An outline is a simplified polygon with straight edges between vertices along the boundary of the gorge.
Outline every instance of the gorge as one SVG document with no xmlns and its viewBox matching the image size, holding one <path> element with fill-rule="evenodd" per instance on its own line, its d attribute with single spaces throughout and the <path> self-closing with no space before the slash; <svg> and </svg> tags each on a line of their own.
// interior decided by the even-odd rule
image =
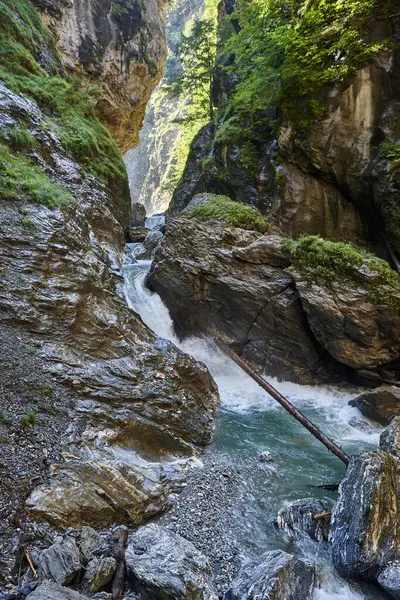
<svg viewBox="0 0 400 600">
<path fill-rule="evenodd" d="M 396 2 L 245 0 L 177 0 L 171 4 L 157 0 L 0 0 L 0 256 L 1 405 L 0 410 L 0 600 L 119 600 L 237 600 L 381 600 L 400 597 L 399 536 L 400 509 L 399 426 L 400 285 L 399 264 L 399 12 Z M 245 374 L 213 342 L 218 337 L 267 378 L 351 457 L 348 471 Z"/>
</svg>

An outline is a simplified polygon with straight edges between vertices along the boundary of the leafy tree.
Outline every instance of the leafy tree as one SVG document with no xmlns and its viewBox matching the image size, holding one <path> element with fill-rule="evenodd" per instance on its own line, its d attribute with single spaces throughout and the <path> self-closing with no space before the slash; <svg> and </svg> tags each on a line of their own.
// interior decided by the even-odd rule
<svg viewBox="0 0 400 600">
<path fill-rule="evenodd" d="M 175 95 L 187 97 L 191 106 L 188 116 L 189 120 L 196 120 L 208 117 L 211 121 L 214 117 L 214 107 L 212 93 L 212 86 L 215 62 L 217 33 L 215 21 L 207 19 L 198 19 L 194 23 L 188 35 L 183 34 L 178 52 L 181 74 L 170 82 L 170 89 Z"/>
<path fill-rule="evenodd" d="M 379 0 L 251 0 L 237 0 L 234 16 L 240 26 L 238 34 L 231 37 L 227 45 L 227 51 L 234 52 L 236 57 L 234 68 L 240 79 L 234 97 L 234 106 L 252 116 L 273 106 L 288 112 L 297 112 L 298 119 L 304 119 L 303 126 L 307 126 L 310 120 L 324 108 L 315 101 L 316 93 L 326 84 L 336 81 L 342 81 L 375 56 L 385 47 L 385 41 L 370 42 L 367 33 L 372 19 L 385 9 L 386 2 Z"/>
</svg>

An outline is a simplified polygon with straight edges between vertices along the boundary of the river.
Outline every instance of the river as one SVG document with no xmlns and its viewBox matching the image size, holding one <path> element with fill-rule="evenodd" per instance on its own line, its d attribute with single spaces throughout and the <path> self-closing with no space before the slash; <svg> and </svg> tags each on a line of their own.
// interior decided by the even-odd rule
<svg viewBox="0 0 400 600">
<path fill-rule="evenodd" d="M 198 338 L 187 339 L 182 342 L 176 337 L 169 313 L 159 296 L 150 292 L 145 286 L 146 275 L 151 265 L 149 260 L 124 267 L 125 293 L 129 305 L 157 335 L 169 340 L 186 352 L 207 365 L 218 386 L 221 399 L 221 408 L 218 415 L 214 442 L 205 454 L 240 468 L 246 475 L 245 494 L 233 509 L 227 521 L 235 540 L 239 545 L 242 558 L 261 554 L 267 550 L 280 548 L 310 560 L 318 566 L 318 578 L 314 596 L 314 600 L 376 600 L 388 597 L 377 590 L 344 581 L 331 568 L 329 543 L 318 543 L 308 539 L 293 539 L 275 528 L 274 520 L 279 509 L 290 501 L 310 497 L 320 497 L 328 510 L 335 500 L 336 493 L 313 487 L 325 484 L 339 483 L 345 473 L 345 466 L 331 454 L 249 377 L 210 341 Z M 348 401 L 361 391 L 314 386 L 302 386 L 269 378 L 271 382 L 326 433 L 342 446 L 349 455 L 362 449 L 371 449 L 377 447 L 380 430 L 369 426 L 362 418 L 358 410 L 348 405 Z M 270 452 L 274 460 L 270 463 L 261 463 L 260 457 L 264 451 Z"/>
</svg>

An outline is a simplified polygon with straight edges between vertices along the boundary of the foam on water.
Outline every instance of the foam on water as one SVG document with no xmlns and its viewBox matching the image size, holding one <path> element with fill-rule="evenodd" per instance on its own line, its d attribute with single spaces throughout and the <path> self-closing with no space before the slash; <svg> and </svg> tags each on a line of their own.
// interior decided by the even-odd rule
<svg viewBox="0 0 400 600">
<path fill-rule="evenodd" d="M 287 498 L 294 499 L 290 494 L 309 495 L 305 482 L 314 482 L 310 475 L 315 476 L 320 483 L 328 478 L 343 476 L 340 464 L 333 458 L 299 426 L 294 425 L 292 420 L 276 402 L 210 340 L 199 338 L 187 339 L 181 342 L 177 337 L 168 311 L 159 296 L 150 292 L 145 286 L 145 279 L 151 261 L 140 261 L 125 268 L 125 294 L 129 305 L 157 335 L 170 341 L 187 353 L 207 365 L 219 388 L 223 417 L 216 440 L 216 451 L 225 452 L 228 445 L 235 454 L 233 460 L 245 460 L 251 452 L 259 452 L 263 447 L 264 441 L 260 444 L 256 428 L 263 428 L 262 439 L 270 440 L 279 456 L 276 478 L 266 482 L 267 488 L 262 490 L 263 480 L 249 480 L 249 496 L 246 506 L 246 512 L 239 519 L 242 523 L 244 540 L 258 540 L 259 547 L 250 549 L 263 552 L 269 543 L 278 547 L 282 534 L 275 532 L 271 521 L 272 515 Z M 359 449 L 360 442 L 368 446 L 377 444 L 380 433 L 379 429 L 362 431 L 350 423 L 360 417 L 359 410 L 348 405 L 348 401 L 361 391 L 355 389 L 353 394 L 335 387 L 303 386 L 270 378 L 270 382 L 321 427 L 327 434 L 346 447 Z M 321 549 L 319 555 L 315 555 L 315 545 L 297 548 L 299 554 L 319 563 L 319 574 L 313 600 L 376 600 L 379 596 L 365 595 L 347 584 L 333 571 L 328 554 Z M 260 512 L 259 504 L 268 499 L 270 515 Z M 234 427 L 238 430 L 237 439 L 232 439 Z M 248 432 L 253 435 L 253 440 L 246 438 Z M 316 473 L 315 464 L 319 465 Z"/>
</svg>

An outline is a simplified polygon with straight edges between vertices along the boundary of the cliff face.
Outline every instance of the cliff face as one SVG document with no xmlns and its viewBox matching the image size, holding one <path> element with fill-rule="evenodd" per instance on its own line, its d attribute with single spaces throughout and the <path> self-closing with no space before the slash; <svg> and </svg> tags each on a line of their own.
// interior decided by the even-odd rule
<svg viewBox="0 0 400 600">
<path fill-rule="evenodd" d="M 65 70 L 72 75 L 77 75 L 92 84 L 100 86 L 101 92 L 96 104 L 96 109 L 100 118 L 106 125 L 120 148 L 124 152 L 137 145 L 146 107 L 153 89 L 161 79 L 165 64 L 167 52 L 164 28 L 163 0 L 102 0 L 54 1 L 34 0 L 42 10 L 44 20 L 55 35 L 60 58 Z"/>
<path fill-rule="evenodd" d="M 141 142 L 139 147 L 129 151 L 125 159 L 128 173 L 133 202 L 138 202 L 145 205 L 148 214 L 164 212 L 168 208 L 177 178 L 177 158 L 176 153 L 177 147 L 182 141 L 183 133 L 179 122 L 185 116 L 186 108 L 186 101 L 171 94 L 163 85 L 168 83 L 169 79 L 176 75 L 177 61 L 176 54 L 182 33 L 191 19 L 200 17 L 205 5 L 204 0 L 177 0 L 168 12 L 166 20 L 167 35 L 170 53 L 164 78 L 159 88 L 155 92 L 148 105 L 143 128 L 140 137 Z"/>
<path fill-rule="evenodd" d="M 172 216 L 186 206 L 195 193 L 207 191 L 226 194 L 233 198 L 255 206 L 275 225 L 285 232 L 295 237 L 301 234 L 319 234 L 332 240 L 343 240 L 365 245 L 370 243 L 378 229 L 385 232 L 394 248 L 398 248 L 398 213 L 394 199 L 399 192 L 398 169 L 393 167 L 390 152 L 383 150 L 398 139 L 399 132 L 398 87 L 400 62 L 396 41 L 400 34 L 399 18 L 394 15 L 389 19 L 377 19 L 368 35 L 375 41 L 388 38 L 393 41 L 390 51 L 380 53 L 370 64 L 364 66 L 344 82 L 329 85 L 319 92 L 318 101 L 323 108 L 324 116 L 317 119 L 305 132 L 299 133 L 288 118 L 283 121 L 274 136 L 260 131 L 253 137 L 244 131 L 242 136 L 232 129 L 224 117 L 211 126 L 206 127 L 199 135 L 199 145 L 195 139 L 184 176 L 173 196 L 169 211 Z M 228 74 L 217 66 L 215 86 L 215 102 L 222 114 L 228 104 L 237 81 L 233 71 Z M 214 143 L 213 161 L 208 160 L 206 170 L 202 165 L 208 154 L 200 150 L 206 138 L 209 144 Z M 232 12 L 232 3 L 221 3 L 226 8 L 220 11 L 220 18 L 224 19 L 226 12 Z M 233 61 L 235 57 L 224 55 L 219 60 L 222 65 Z M 375 243 L 380 247 L 380 241 L 375 238 Z"/>
<path fill-rule="evenodd" d="M 125 168 L 120 154 L 108 132 L 97 119 L 98 107 L 114 105 L 118 118 L 114 124 L 117 129 L 129 121 L 136 109 L 131 101 L 134 87 L 137 99 L 137 124 L 150 89 L 158 81 L 155 73 L 135 88 L 135 76 L 148 67 L 130 50 L 151 24 L 137 28 L 130 20 L 110 25 L 111 2 L 80 2 L 59 5 L 46 2 L 46 20 L 56 27 L 61 40 L 61 54 L 33 5 L 27 0 L 17 4 L 7 0 L 2 3 L 1 44 L 14 44 L 12 53 L 1 63 L 0 108 L 0 157 L 2 174 L 0 180 L 0 254 L 2 263 L 0 293 L 0 328 L 12 329 L 25 344 L 18 358 L 21 364 L 28 363 L 31 355 L 37 358 L 37 369 L 52 387 L 53 380 L 71 387 L 74 403 L 68 415 L 69 428 L 58 442 L 65 450 L 63 465 L 52 465 L 52 477 L 48 481 L 42 459 L 34 454 L 21 460 L 37 462 L 42 475 L 26 485 L 22 501 L 33 487 L 45 479 L 48 485 L 35 492 L 30 501 L 31 511 L 58 526 L 139 522 L 166 506 L 170 489 L 164 467 L 156 463 L 161 454 L 191 453 L 211 440 L 217 392 L 206 368 L 178 351 L 174 346 L 155 337 L 124 301 L 121 270 L 124 260 L 125 231 L 130 226 L 130 200 Z M 150 0 L 140 3 L 140 14 L 151 14 L 156 38 L 147 45 L 161 66 L 164 59 L 161 8 Z M 83 41 L 98 53 L 82 64 Z M 99 98 L 85 85 L 88 79 L 103 86 Z M 33 391 L 24 404 L 27 415 L 36 410 Z M 62 65 L 68 63 L 69 71 L 82 76 L 82 80 L 68 77 Z M 10 489 L 18 489 L 10 462 Z M 115 35 L 123 40 L 127 56 L 115 42 Z M 17 378 L 13 388 L 23 385 Z M 18 509 L 21 497 L 13 500 Z M 11 392 L 4 391 L 6 403 Z M 64 409 L 55 402 L 55 411 Z"/>
<path fill-rule="evenodd" d="M 334 256 L 349 255 L 350 272 L 355 266 L 351 261 L 351 246 L 340 244 L 345 241 L 370 250 L 389 261 L 399 249 L 399 172 L 400 98 L 398 92 L 400 57 L 397 43 L 400 33 L 400 24 L 395 8 L 377 16 L 363 33 L 363 38 L 376 43 L 389 39 L 393 42 L 343 80 L 328 84 L 319 89 L 314 99 L 320 110 L 318 118 L 310 119 L 306 128 L 298 128 L 298 112 L 281 110 L 280 106 L 270 107 L 259 128 L 252 128 L 251 117 L 236 110 L 232 98 L 238 85 L 234 55 L 225 53 L 223 40 L 214 75 L 214 100 L 219 109 L 217 118 L 202 129 L 192 144 L 185 172 L 174 193 L 169 209 L 170 228 L 152 266 L 151 285 L 161 294 L 183 332 L 206 330 L 225 334 L 249 361 L 273 375 L 300 381 L 311 381 L 335 372 L 331 362 L 324 375 L 324 369 L 332 358 L 352 369 L 368 368 L 395 369 L 400 352 L 398 324 L 389 303 L 384 309 L 386 286 L 368 272 L 364 281 L 374 280 L 382 295 L 371 300 L 369 292 L 359 283 L 364 277 L 328 272 L 325 264 Z M 179 234 L 192 248 L 195 226 L 179 217 L 195 195 L 203 192 L 226 195 L 234 200 L 253 206 L 267 218 L 272 227 L 272 241 L 265 239 L 257 248 L 270 247 L 276 234 L 283 237 L 320 236 L 339 245 L 319 247 L 315 252 L 313 270 L 305 278 L 274 264 L 277 280 L 268 271 L 269 293 L 265 294 L 265 279 L 251 276 L 251 285 L 242 287 L 248 267 L 230 243 L 222 254 L 221 243 L 215 233 L 216 222 L 203 223 L 198 235 L 203 234 L 213 260 L 204 261 L 203 242 L 194 245 L 190 253 L 191 261 L 187 262 L 182 251 L 185 241 L 176 242 L 177 231 L 174 219 L 178 217 Z M 226 15 L 233 12 L 234 2 L 220 3 L 220 29 L 224 36 L 238 30 L 238 23 L 232 20 L 226 25 Z M 270 255 L 257 250 L 255 257 L 249 252 L 257 272 L 271 269 Z M 188 315 L 187 307 L 197 301 L 208 314 L 205 318 Z M 174 264 L 173 281 L 183 281 L 178 294 L 168 283 L 168 264 Z M 229 288 L 226 300 L 222 301 L 221 282 Z M 273 131 L 270 126 L 261 127 L 270 119 L 278 123 Z M 397 306 L 398 286 L 395 282 L 393 303 Z M 284 293 L 276 281 L 285 281 L 289 277 Z M 299 352 L 297 341 L 307 342 Z M 285 296 L 288 289 L 292 295 L 290 304 Z M 337 363 L 336 373 L 344 373 Z M 227 272 L 234 274 L 226 283 Z M 361 254 L 355 263 L 362 264 Z"/>
</svg>

